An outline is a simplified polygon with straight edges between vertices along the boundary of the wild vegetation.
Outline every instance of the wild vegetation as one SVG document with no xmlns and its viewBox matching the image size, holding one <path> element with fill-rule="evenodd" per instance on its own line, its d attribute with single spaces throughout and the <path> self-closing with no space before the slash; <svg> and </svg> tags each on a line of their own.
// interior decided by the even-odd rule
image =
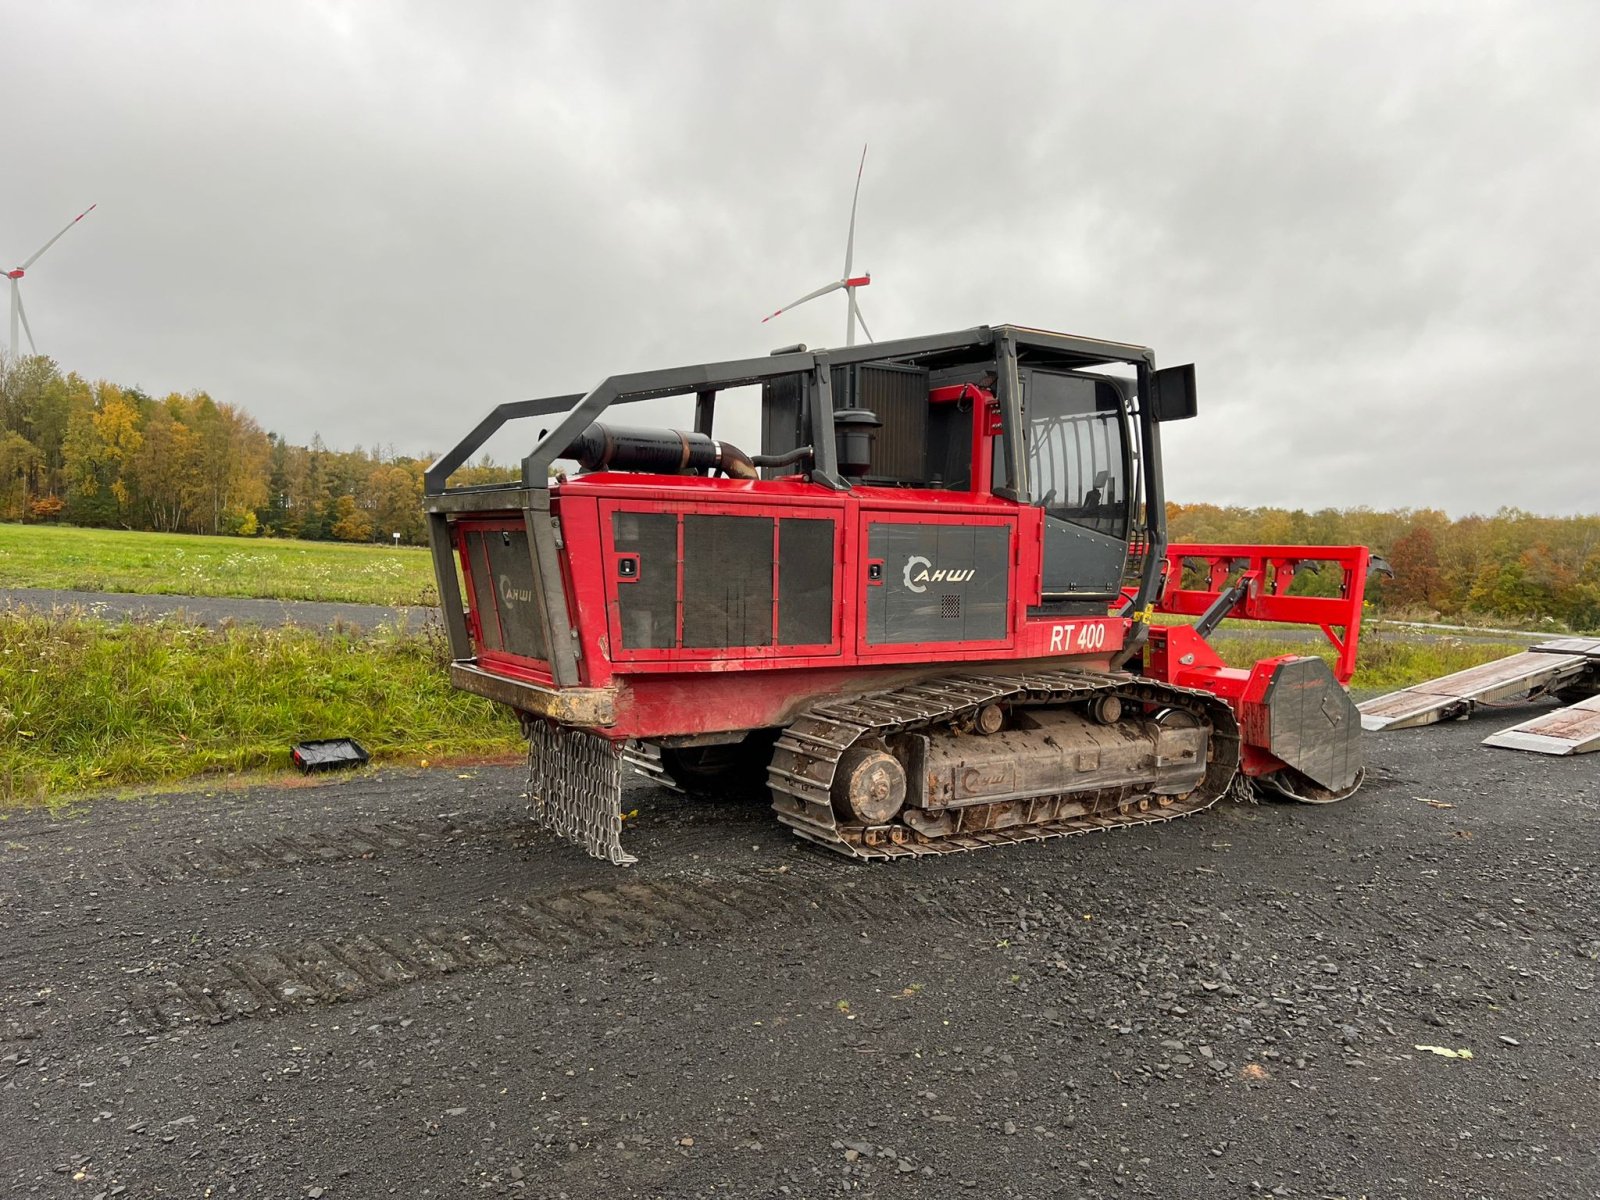
<svg viewBox="0 0 1600 1200">
<path fill-rule="evenodd" d="M 358 637 L 345 630 L 245 627 L 209 630 L 178 621 L 109 623 L 77 614 L 0 612 L 0 803 L 31 803 L 95 787 L 143 784 L 212 773 L 288 767 L 291 744 L 321 737 L 354 737 L 378 759 L 421 759 L 514 753 L 524 744 L 507 710 L 449 686 L 437 634 L 394 627 Z"/>
</svg>

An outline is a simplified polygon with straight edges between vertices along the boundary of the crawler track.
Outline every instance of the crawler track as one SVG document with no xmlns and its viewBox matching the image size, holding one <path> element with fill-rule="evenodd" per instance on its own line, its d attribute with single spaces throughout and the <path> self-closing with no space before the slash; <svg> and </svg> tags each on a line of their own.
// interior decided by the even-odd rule
<svg viewBox="0 0 1600 1200">
<path fill-rule="evenodd" d="M 942 854 L 1169 821 L 1208 809 L 1227 792 L 1235 777 L 1239 758 L 1238 724 L 1227 705 L 1209 694 L 1158 684 L 1129 675 L 1057 670 L 1021 676 L 949 676 L 817 706 L 786 728 L 778 741 L 768 772 L 777 818 L 801 837 L 853 858 L 882 859 Z M 901 823 L 873 827 L 841 824 L 833 811 L 830 792 L 838 765 L 845 752 L 861 739 L 954 724 L 988 704 L 1065 705 L 1103 694 L 1114 695 L 1126 703 L 1187 711 L 1210 727 L 1208 766 L 1202 784 L 1183 797 L 1147 797 L 1125 788 L 1107 792 L 1046 794 L 965 811 L 974 815 L 952 836 L 929 837 Z"/>
</svg>

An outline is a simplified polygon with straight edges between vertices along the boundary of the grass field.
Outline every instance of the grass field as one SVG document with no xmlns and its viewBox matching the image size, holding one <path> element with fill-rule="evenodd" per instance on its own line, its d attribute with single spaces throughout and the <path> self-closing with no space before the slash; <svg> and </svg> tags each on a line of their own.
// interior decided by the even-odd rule
<svg viewBox="0 0 1600 1200">
<path fill-rule="evenodd" d="M 320 737 L 353 737 L 381 760 L 519 753 L 525 745 L 508 710 L 450 687 L 437 634 L 384 628 L 357 639 L 338 631 L 244 627 L 212 631 L 171 621 L 113 624 L 83 616 L 0 612 L 0 804 L 45 802 L 90 788 L 155 783 L 210 773 L 287 768 L 291 744 Z"/>
<path fill-rule="evenodd" d="M 435 604 L 437 599 L 429 554 L 421 548 L 270 539 L 247 539 L 0 523 L 0 586 L 92 591 L 336 601 L 396 606 Z"/>
</svg>

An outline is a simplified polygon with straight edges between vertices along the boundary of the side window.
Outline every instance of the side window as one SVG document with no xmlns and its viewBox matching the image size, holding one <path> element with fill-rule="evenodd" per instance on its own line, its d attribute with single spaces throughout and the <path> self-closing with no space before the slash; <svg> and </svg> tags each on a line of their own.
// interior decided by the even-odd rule
<svg viewBox="0 0 1600 1200">
<path fill-rule="evenodd" d="M 1128 533 L 1129 505 L 1125 424 L 1118 391 L 1113 383 L 1035 370 L 1026 373 L 1023 397 L 1031 498 L 1048 516 L 1124 540 Z"/>
</svg>

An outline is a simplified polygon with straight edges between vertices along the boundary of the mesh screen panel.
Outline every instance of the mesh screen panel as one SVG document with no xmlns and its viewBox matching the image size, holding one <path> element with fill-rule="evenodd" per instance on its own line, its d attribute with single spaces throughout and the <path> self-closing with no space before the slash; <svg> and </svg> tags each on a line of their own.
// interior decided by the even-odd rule
<svg viewBox="0 0 1600 1200">
<path fill-rule="evenodd" d="M 773 641 L 773 518 L 753 517 L 685 514 L 683 518 L 683 647 L 769 646 Z"/>
<path fill-rule="evenodd" d="M 779 643 L 786 645 L 810 645 L 831 643 L 833 624 L 834 546 L 834 522 L 822 519 L 781 518 L 779 524 Z"/>
<path fill-rule="evenodd" d="M 613 514 L 613 541 L 617 552 L 638 554 L 640 563 L 637 581 L 617 584 L 619 618 L 623 648 L 630 649 L 670 648 L 676 645 L 676 604 L 678 567 L 676 514 L 617 512 Z"/>
</svg>

